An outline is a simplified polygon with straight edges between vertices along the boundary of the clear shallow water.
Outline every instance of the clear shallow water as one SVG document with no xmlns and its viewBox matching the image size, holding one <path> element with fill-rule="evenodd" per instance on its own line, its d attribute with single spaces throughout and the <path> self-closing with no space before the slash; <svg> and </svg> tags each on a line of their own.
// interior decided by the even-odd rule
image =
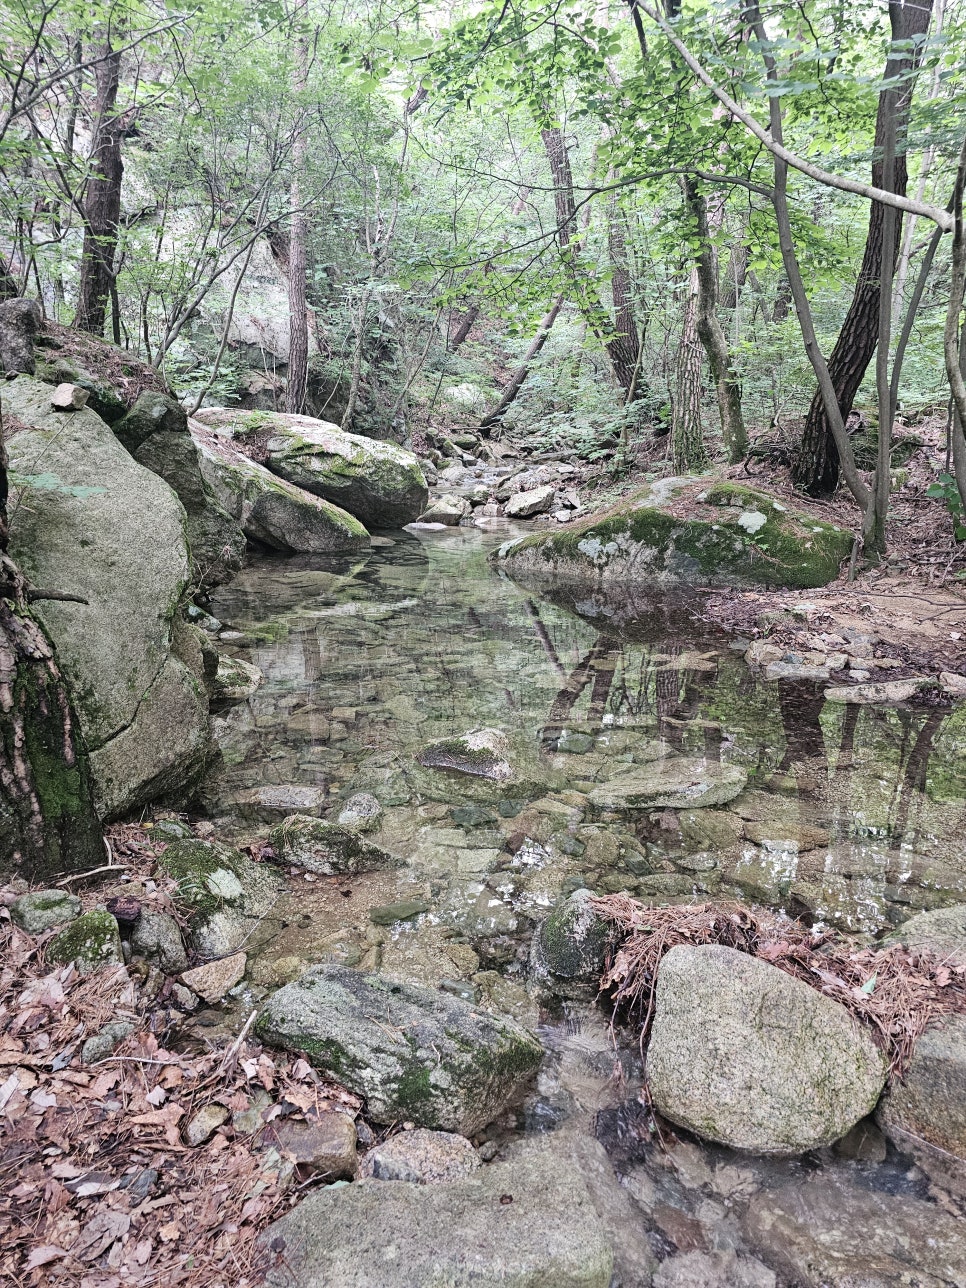
<svg viewBox="0 0 966 1288">
<path fill-rule="evenodd" d="M 966 713 L 958 709 L 834 707 L 812 683 L 761 681 L 730 642 L 699 624 L 700 603 L 639 593 L 623 602 L 532 594 L 488 566 L 485 553 L 508 536 L 503 530 L 400 534 L 356 562 L 261 558 L 213 598 L 212 613 L 241 637 L 221 646 L 258 666 L 265 680 L 251 699 L 222 708 L 217 727 L 225 761 L 203 787 L 202 806 L 222 832 L 248 836 L 293 812 L 291 789 L 311 789 L 324 815 L 355 790 L 372 791 L 385 809 L 375 841 L 406 861 L 406 867 L 349 880 L 292 874 L 292 890 L 253 956 L 250 1000 L 323 958 L 447 988 L 540 1024 L 547 1055 L 533 1097 L 492 1131 L 573 1133 L 602 1140 L 642 1211 L 650 1248 L 662 1257 L 690 1250 L 718 1256 L 761 1251 L 761 1196 L 805 1193 L 815 1177 L 835 1197 L 834 1214 L 816 1217 L 816 1238 L 859 1228 L 873 1241 L 896 1222 L 894 1210 L 875 1208 L 868 1196 L 915 1205 L 931 1194 L 926 1176 L 891 1148 L 886 1160 L 848 1161 L 830 1151 L 791 1161 L 756 1160 L 682 1140 L 653 1141 L 639 1100 L 640 1068 L 633 1049 L 616 1057 L 606 1023 L 591 1007 L 568 1005 L 560 1016 L 540 1015 L 522 984 L 532 928 L 564 893 L 580 885 L 666 902 L 730 896 L 757 902 L 853 931 L 880 934 L 918 910 L 966 900 Z M 607 813 L 593 807 L 588 796 L 617 775 L 675 758 L 743 766 L 749 783 L 737 797 L 716 808 Z M 502 787 L 419 767 L 415 757 L 429 742 L 485 725 L 507 734 L 516 779 Z M 388 927 L 372 923 L 371 909 L 405 899 L 418 901 L 426 911 Z M 887 1267 L 871 1284 L 955 1282 L 941 1278 L 895 1278 Z M 623 1284 L 637 1283 L 639 1252 L 628 1242 Z M 702 1282 L 743 1284 L 721 1273 Z"/>
</svg>

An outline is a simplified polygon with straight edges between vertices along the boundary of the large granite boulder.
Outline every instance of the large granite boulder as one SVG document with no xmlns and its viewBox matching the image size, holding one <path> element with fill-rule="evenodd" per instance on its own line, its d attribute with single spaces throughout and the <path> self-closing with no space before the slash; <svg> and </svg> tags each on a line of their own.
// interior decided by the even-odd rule
<svg viewBox="0 0 966 1288">
<path fill-rule="evenodd" d="M 541 1048 L 534 1036 L 507 1018 L 487 1014 L 448 993 L 325 964 L 312 969 L 274 994 L 264 1005 L 255 1026 L 262 1041 L 303 1054 L 320 1069 L 367 1099 L 369 1112 L 379 1122 L 411 1121 L 416 1126 L 471 1135 L 498 1115 L 515 1097 L 540 1063 Z"/>
<path fill-rule="evenodd" d="M 678 945 L 663 958 L 658 972 L 654 1018 L 646 1062 L 646 1073 L 654 1103 L 666 1117 L 705 1138 L 737 1148 L 765 1153 L 794 1154 L 834 1142 L 874 1108 L 885 1083 L 888 1062 L 869 1034 L 842 1006 L 771 964 L 726 947 Z"/>
<path fill-rule="evenodd" d="M 143 392 L 124 417 L 113 426 L 114 433 L 136 460 L 168 483 L 178 496 L 185 509 L 194 580 L 201 585 L 215 585 L 241 568 L 245 550 L 245 538 L 238 523 L 218 501 L 203 475 L 198 450 L 189 433 L 187 416 L 182 406 L 171 396 L 157 391 Z"/>
<path fill-rule="evenodd" d="M 87 603 L 42 601 L 34 607 L 53 643 L 76 705 L 90 760 L 97 806 L 102 817 L 115 817 L 192 784 L 209 755 L 208 709 L 200 647 L 194 630 L 185 623 L 179 609 L 190 573 L 184 509 L 168 484 L 130 458 L 101 418 L 88 408 L 62 413 L 52 411 L 50 385 L 21 375 L 4 388 L 7 445 L 16 491 L 11 504 L 11 553 L 36 586 L 83 597 Z"/>
<path fill-rule="evenodd" d="M 530 1148 L 506 1162 L 494 1163 L 462 1178 L 425 1186 L 406 1181 L 372 1182 L 315 1191 L 263 1233 L 263 1246 L 274 1255 L 265 1281 L 273 1288 L 431 1288 L 610 1288 L 614 1266 L 613 1242 L 577 1163 L 560 1154 L 551 1157 L 542 1149 Z"/>
<path fill-rule="evenodd" d="M 221 505 L 240 525 L 246 537 L 264 546 L 286 552 L 315 553 L 340 553 L 369 548 L 369 534 L 358 520 L 342 509 L 283 480 L 232 446 L 230 438 L 213 433 L 193 418 L 190 424 L 191 436 L 200 455 L 202 474 Z"/>
<path fill-rule="evenodd" d="M 531 535 L 505 543 L 493 556 L 515 576 L 545 580 L 621 586 L 641 582 L 671 585 L 817 587 L 832 581 L 852 548 L 853 534 L 797 510 L 763 492 L 727 481 L 709 483 L 703 480 L 671 479 L 658 482 L 622 501 L 607 512 L 572 522 L 566 529 Z"/>
<path fill-rule="evenodd" d="M 397 445 L 346 433 L 332 423 L 284 413 L 243 413 L 226 409 L 201 410 L 196 417 L 204 424 L 243 443 L 254 436 L 264 444 L 263 455 L 267 467 L 277 476 L 350 512 L 368 528 L 397 528 L 415 520 L 425 511 L 429 491 L 415 455 Z"/>
</svg>

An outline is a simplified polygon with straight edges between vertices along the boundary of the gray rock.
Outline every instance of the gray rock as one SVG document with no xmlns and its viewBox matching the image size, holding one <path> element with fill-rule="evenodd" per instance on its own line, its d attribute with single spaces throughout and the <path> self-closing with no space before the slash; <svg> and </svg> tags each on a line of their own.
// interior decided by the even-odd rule
<svg viewBox="0 0 966 1288">
<path fill-rule="evenodd" d="M 15 925 L 32 935 L 39 935 L 73 920 L 82 913 L 81 900 L 63 890 L 47 889 L 21 895 L 10 907 L 11 918 Z"/>
<path fill-rule="evenodd" d="M 265 864 L 257 864 L 229 847 L 218 843 L 192 840 L 175 842 L 166 849 L 159 860 L 161 868 L 178 882 L 178 897 L 193 909 L 189 933 L 192 946 L 204 958 L 223 958 L 250 947 L 273 930 L 263 923 L 285 887 L 280 874 Z"/>
<path fill-rule="evenodd" d="M 218 1002 L 244 978 L 247 964 L 246 952 L 238 951 L 226 957 L 219 957 L 214 960 L 184 971 L 181 976 L 182 982 L 194 994 L 199 996 L 211 1005 Z"/>
<path fill-rule="evenodd" d="M 233 447 L 230 440 L 215 434 L 193 419 L 190 423 L 191 436 L 199 453 L 203 476 L 221 505 L 241 527 L 246 537 L 262 545 L 285 552 L 330 553 L 352 552 L 369 548 L 369 536 L 362 524 L 346 511 L 283 480 Z"/>
<path fill-rule="evenodd" d="M 221 698 L 234 701 L 245 700 L 256 692 L 264 677 L 258 667 L 239 658 L 220 655 L 215 680 L 215 692 Z"/>
<path fill-rule="evenodd" d="M 470 1141 L 464 1137 L 453 1133 L 416 1129 L 400 1133 L 374 1148 L 365 1155 L 360 1166 L 360 1177 L 386 1181 L 404 1181 L 422 1184 L 457 1180 L 472 1173 L 481 1166 L 480 1158 Z"/>
<path fill-rule="evenodd" d="M 368 1100 L 369 1113 L 379 1122 L 412 1121 L 415 1125 L 469 1135 L 490 1121 L 513 1100 L 540 1063 L 541 1047 L 533 1036 L 509 1020 L 493 1017 L 446 993 L 330 965 L 314 968 L 273 995 L 262 1009 L 255 1026 L 262 1041 L 304 1054 L 319 1068 Z"/>
<path fill-rule="evenodd" d="M 718 945 L 679 946 L 664 956 L 658 972 L 655 1012 L 645 1068 L 654 1103 L 667 1117 L 703 1137 L 741 1149 L 780 1154 L 797 1154 L 839 1139 L 874 1108 L 886 1079 L 887 1061 L 868 1033 L 843 1007 L 773 965 Z"/>
<path fill-rule="evenodd" d="M 185 1129 L 185 1140 L 189 1146 L 196 1147 L 206 1142 L 222 1124 L 226 1122 L 229 1116 L 229 1110 L 220 1104 L 212 1103 L 199 1110 L 189 1121 Z"/>
<path fill-rule="evenodd" d="M 33 375 L 35 370 L 34 339 L 42 323 L 43 315 L 38 300 L 23 298 L 15 298 L 0 302 L 0 376 L 15 372 Z"/>
<path fill-rule="evenodd" d="M 610 926 L 590 907 L 591 891 L 580 888 L 572 894 L 541 923 L 535 932 L 531 952 L 531 969 L 539 982 L 555 995 L 566 998 L 591 998 L 599 991 L 606 950 L 611 937 Z"/>
<path fill-rule="evenodd" d="M 619 811 L 667 808 L 687 809 L 704 808 L 725 804 L 740 794 L 747 782 L 747 773 L 740 765 L 685 757 L 674 757 L 644 765 L 631 765 L 625 771 L 595 788 L 590 794 L 590 801 L 596 808 Z"/>
<path fill-rule="evenodd" d="M 62 418 L 50 409 L 48 385 L 20 376 L 4 389 L 5 411 L 31 427 L 9 438 L 10 467 L 23 477 L 41 472 L 58 479 L 58 486 L 33 489 L 16 511 L 10 551 L 36 585 L 84 596 L 88 603 L 41 602 L 34 607 L 55 646 L 61 667 L 70 684 L 90 756 L 97 806 L 103 818 L 133 811 L 161 795 L 176 792 L 194 782 L 211 751 L 201 657 L 178 610 L 189 576 L 184 509 L 167 484 L 136 463 L 124 450 L 104 422 L 87 407 Z"/>
<path fill-rule="evenodd" d="M 269 1227 L 262 1236 L 263 1245 L 277 1254 L 266 1281 L 270 1288 L 461 1288 L 609 1288 L 614 1261 L 612 1245 L 577 1166 L 564 1157 L 549 1171 L 542 1151 L 532 1151 L 505 1163 L 495 1163 L 445 1185 L 421 1186 L 403 1182 L 385 1185 L 367 1184 L 313 1191 L 292 1211 Z"/>
<path fill-rule="evenodd" d="M 188 957 L 184 946 L 180 927 L 175 918 L 167 914 L 143 910 L 135 925 L 131 940 L 132 949 L 135 955 L 142 957 L 156 965 L 167 975 L 177 975 L 188 968 Z"/>
<path fill-rule="evenodd" d="M 204 476 L 198 449 L 189 432 L 186 413 L 179 403 L 169 395 L 151 391 L 142 394 L 131 409 L 113 428 L 117 437 L 138 462 L 169 483 L 184 505 L 195 580 L 202 585 L 215 585 L 241 568 L 245 551 L 245 537 L 238 523 L 217 499 Z"/>
<path fill-rule="evenodd" d="M 99 1032 L 85 1041 L 81 1051 L 81 1062 L 85 1065 L 92 1065 L 110 1056 L 116 1048 L 134 1029 L 134 1024 L 124 1021 L 112 1021 L 102 1027 Z"/>
<path fill-rule="evenodd" d="M 899 942 L 909 947 L 934 953 L 942 958 L 966 957 L 966 904 L 957 904 L 952 906 L 918 913 L 902 924 L 890 938 L 890 942 Z"/>
<path fill-rule="evenodd" d="M 551 508 L 555 494 L 555 489 L 552 485 L 538 486 L 531 490 L 517 493 L 509 498 L 506 504 L 505 512 L 507 518 L 524 519 L 548 512 Z"/>
<path fill-rule="evenodd" d="M 830 687 L 824 691 L 825 700 L 834 703 L 866 705 L 898 703 L 907 701 L 915 696 L 920 690 L 932 686 L 935 682 L 934 677 L 919 677 L 902 680 L 856 684 Z M 852 670 L 851 674 L 857 679 L 866 679 L 869 673 Z"/>
<path fill-rule="evenodd" d="M 316 816 L 321 813 L 326 798 L 325 789 L 299 784 L 273 784 L 248 790 L 234 799 L 233 804 L 237 813 L 253 821 L 276 823 L 280 816 L 284 817 L 297 812 L 305 816 Z"/>
<path fill-rule="evenodd" d="M 513 772 L 507 758 L 509 746 L 506 736 L 500 730 L 484 728 L 435 742 L 420 753 L 417 758 L 419 764 L 426 768 L 439 769 L 480 777 L 496 782 L 506 782 L 512 778 Z"/>
<path fill-rule="evenodd" d="M 338 814 L 337 821 L 339 826 L 353 829 L 360 832 L 369 832 L 378 827 L 383 811 L 380 803 L 375 796 L 365 791 L 354 794 L 347 800 Z"/>
<path fill-rule="evenodd" d="M 465 499 L 449 494 L 444 494 L 434 499 L 420 517 L 419 521 L 427 523 L 441 523 L 447 526 L 458 526 L 461 520 L 469 513 L 470 507 Z"/>
<path fill-rule="evenodd" d="M 850 1184 L 841 1177 L 826 1175 L 821 1178 L 760 1192 L 751 1202 L 745 1223 L 752 1242 L 791 1282 L 815 1288 L 890 1288 L 894 1285 L 915 1285 L 919 1288 L 951 1288 L 966 1282 L 966 1229 L 962 1220 L 947 1214 L 941 1207 L 904 1195 L 892 1195 Z"/>
<path fill-rule="evenodd" d="M 369 916 L 371 922 L 375 925 L 389 926 L 401 921 L 412 920 L 428 911 L 431 905 L 427 900 L 418 899 L 414 900 L 404 900 L 388 904 L 375 906 L 370 909 Z"/>
<path fill-rule="evenodd" d="M 966 1016 L 952 1015 L 926 1029 L 919 1039 L 901 1080 L 894 1080 L 880 1103 L 877 1116 L 880 1124 L 901 1149 L 908 1151 L 912 1143 L 921 1142 L 966 1161 Z"/>
<path fill-rule="evenodd" d="M 270 832 L 269 840 L 281 861 L 324 875 L 350 875 L 404 866 L 404 861 L 368 840 L 354 827 L 325 821 L 300 814 L 293 814 Z"/>
<path fill-rule="evenodd" d="M 733 1250 L 710 1252 L 693 1250 L 674 1255 L 660 1265 L 653 1278 L 654 1288 L 776 1288 L 777 1281 L 775 1273 L 755 1258 L 737 1254 Z"/>
<path fill-rule="evenodd" d="M 197 418 L 206 425 L 242 438 L 248 433 L 269 434 L 266 461 L 272 474 L 353 514 L 367 528 L 396 528 L 417 519 L 426 507 L 428 489 L 415 456 L 394 444 L 345 433 L 333 424 L 307 417 L 278 413 L 257 413 L 257 422 L 251 415 L 230 410 L 214 409 L 200 412 Z"/>
<path fill-rule="evenodd" d="M 95 909 L 79 916 L 47 944 L 47 955 L 51 961 L 61 964 L 73 962 L 80 974 L 88 974 L 105 966 L 123 964 L 123 956 L 117 920 L 104 909 Z"/>
<path fill-rule="evenodd" d="M 89 395 L 88 391 L 77 385 L 65 382 L 58 385 L 50 397 L 50 405 L 55 410 L 61 412 L 77 410 L 87 405 Z"/>
</svg>

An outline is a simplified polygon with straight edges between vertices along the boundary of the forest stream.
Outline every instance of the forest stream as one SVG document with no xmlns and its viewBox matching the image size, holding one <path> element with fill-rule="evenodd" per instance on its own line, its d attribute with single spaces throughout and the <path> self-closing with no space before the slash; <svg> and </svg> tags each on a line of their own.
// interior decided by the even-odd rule
<svg viewBox="0 0 966 1288">
<path fill-rule="evenodd" d="M 703 1249 L 740 1276 L 719 1281 L 767 1285 L 744 1256 L 769 1253 L 762 1203 L 808 1199 L 810 1237 L 827 1244 L 859 1222 L 871 1243 L 895 1237 L 884 1195 L 905 1195 L 910 1265 L 916 1266 L 915 1233 L 928 1237 L 930 1179 L 866 1122 L 835 1148 L 780 1160 L 740 1154 L 684 1136 L 652 1137 L 640 1098 L 641 1061 L 632 1036 L 611 1036 L 608 1014 L 581 1000 L 542 1013 L 522 986 L 532 928 L 563 895 L 583 885 L 670 903 L 730 897 L 791 912 L 845 931 L 885 932 L 915 912 L 963 900 L 964 709 L 841 706 L 825 702 L 821 684 L 756 678 L 733 642 L 703 626 L 689 599 L 654 592 L 647 615 L 616 600 L 561 603 L 528 592 L 488 564 L 486 555 L 513 531 L 501 520 L 487 527 L 392 533 L 357 560 L 259 558 L 211 599 L 223 646 L 259 669 L 264 679 L 251 698 L 222 707 L 215 724 L 224 761 L 201 795 L 219 835 L 249 836 L 297 808 L 324 809 L 358 791 L 374 792 L 385 809 L 375 839 L 408 865 L 351 879 L 290 871 L 290 893 L 263 926 L 248 980 L 228 1005 L 194 1017 L 194 1031 L 237 1025 L 270 988 L 296 977 L 308 963 L 330 960 L 432 985 L 473 1001 L 486 997 L 539 1028 L 546 1055 L 533 1093 L 483 1133 L 496 1142 L 526 1132 L 595 1136 L 604 1143 L 628 1191 L 654 1215 L 648 1240 L 629 1226 L 619 1236 L 626 1283 L 636 1261 L 662 1249 Z M 743 766 L 749 786 L 725 808 L 653 812 L 636 821 L 591 822 L 587 795 L 624 765 L 653 762 L 663 749 Z M 414 757 L 433 741 L 484 726 L 503 729 L 526 779 L 525 791 L 423 770 Z"/>
</svg>

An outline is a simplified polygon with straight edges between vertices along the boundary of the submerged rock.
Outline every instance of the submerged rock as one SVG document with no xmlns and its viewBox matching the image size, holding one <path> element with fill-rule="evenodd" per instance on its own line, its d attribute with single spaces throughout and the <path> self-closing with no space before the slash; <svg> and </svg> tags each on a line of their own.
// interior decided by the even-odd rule
<svg viewBox="0 0 966 1288">
<path fill-rule="evenodd" d="M 262 930 L 261 921 L 271 910 L 284 888 L 283 877 L 265 864 L 256 864 L 237 851 L 220 843 L 193 840 L 176 842 L 166 848 L 159 861 L 161 867 L 178 882 L 178 897 L 194 910 L 189 929 L 190 938 L 195 951 L 205 957 L 225 957 L 251 945 Z"/>
<path fill-rule="evenodd" d="M 339 826 L 353 829 L 360 832 L 368 832 L 378 827 L 383 813 L 382 806 L 375 796 L 367 792 L 358 792 L 349 797 L 338 814 L 337 822 Z"/>
<path fill-rule="evenodd" d="M 406 1181 L 421 1184 L 453 1181 L 477 1171 L 482 1162 L 468 1138 L 454 1133 L 416 1129 L 395 1135 L 365 1155 L 360 1168 L 361 1177 L 385 1181 Z"/>
<path fill-rule="evenodd" d="M 61 964 L 74 963 L 79 974 L 88 974 L 105 966 L 123 964 L 123 957 L 117 920 L 104 909 L 95 909 L 81 915 L 51 940 L 47 947 L 47 955 L 51 961 Z"/>
<path fill-rule="evenodd" d="M 355 828 L 325 821 L 300 814 L 293 814 L 270 833 L 269 840 L 281 861 L 324 875 L 350 875 L 404 866 L 405 862 L 367 839 Z"/>
<path fill-rule="evenodd" d="M 218 667 L 215 679 L 215 692 L 221 698 L 234 701 L 246 700 L 256 692 L 264 677 L 258 667 L 239 658 L 220 655 L 218 661 Z"/>
<path fill-rule="evenodd" d="M 587 998 L 595 996 L 599 990 L 607 948 L 611 938 L 611 928 L 590 906 L 591 892 L 585 888 L 574 892 L 540 924 L 534 935 L 531 952 L 531 969 L 537 980 L 555 995 L 566 998 Z"/>
<path fill-rule="evenodd" d="M 254 433 L 266 439 L 265 458 L 269 470 L 280 478 L 349 512 L 368 528 L 397 528 L 417 519 L 426 507 L 428 489 L 415 455 L 393 444 L 342 432 L 335 424 L 303 416 L 267 412 L 247 413 L 224 409 L 209 409 L 196 414 L 201 423 L 241 440 Z"/>
<path fill-rule="evenodd" d="M 184 508 L 168 484 L 134 461 L 95 412 L 86 407 L 62 417 L 50 409 L 49 385 L 22 375 L 4 388 L 4 410 L 28 427 L 8 438 L 10 468 L 22 477 L 48 480 L 31 488 L 28 503 L 19 505 L 11 535 L 11 553 L 35 585 L 82 596 L 86 603 L 40 602 L 33 608 L 52 641 L 75 702 L 93 774 L 96 804 L 102 817 L 115 817 L 195 782 L 211 751 L 201 652 L 191 628 L 180 617 L 180 603 L 190 575 Z"/>
<path fill-rule="evenodd" d="M 761 1153 L 794 1154 L 834 1142 L 874 1108 L 885 1082 L 888 1063 L 867 1032 L 842 1006 L 774 966 L 736 950 L 716 945 L 678 946 L 663 957 L 658 973 L 654 1018 L 645 1070 L 654 1103 L 667 1117 L 708 1140 Z"/>
<path fill-rule="evenodd" d="M 332 965 L 318 966 L 274 994 L 264 1005 L 255 1027 L 264 1042 L 303 1053 L 318 1068 L 367 1100 L 369 1112 L 379 1122 L 410 1121 L 419 1126 L 469 1135 L 490 1121 L 513 1100 L 540 1063 L 541 1047 L 533 1036 L 508 1019 L 491 1016 L 446 993 Z"/>
<path fill-rule="evenodd" d="M 506 782 L 512 778 L 513 772 L 507 758 L 509 744 L 505 735 L 497 729 L 484 728 L 438 741 L 419 753 L 417 759 L 419 764 L 426 768 L 437 769 L 484 778 L 494 782 Z"/>
<path fill-rule="evenodd" d="M 200 453 L 203 474 L 221 504 L 240 525 L 246 536 L 257 543 L 286 552 L 323 553 L 349 552 L 369 548 L 369 534 L 357 519 L 337 506 L 280 478 L 233 447 L 230 440 L 211 432 L 192 419 L 191 435 Z"/>
<path fill-rule="evenodd" d="M 279 1254 L 265 1281 L 273 1288 L 410 1288 L 435 1285 L 462 1288 L 609 1288 L 614 1262 L 612 1242 L 584 1182 L 579 1165 L 561 1156 L 548 1168 L 543 1150 L 521 1152 L 513 1161 L 491 1164 L 464 1178 L 438 1185 L 367 1184 L 315 1191 L 263 1233 L 263 1245 Z"/>
<path fill-rule="evenodd" d="M 852 534 L 798 511 L 763 492 L 734 483 L 673 479 L 658 482 L 616 505 L 608 513 L 574 521 L 566 528 L 511 541 L 499 548 L 494 557 L 513 573 L 543 579 L 626 585 L 634 582 L 727 586 L 818 587 L 833 580 L 852 547 Z"/>
<path fill-rule="evenodd" d="M 83 912 L 80 899 L 59 888 L 35 891 L 19 896 L 10 907 L 11 920 L 28 934 L 39 935 L 75 919 Z"/>
<path fill-rule="evenodd" d="M 590 794 L 590 801 L 596 808 L 616 811 L 664 808 L 690 809 L 723 805 L 738 796 L 747 784 L 747 773 L 740 765 L 694 758 L 675 757 L 645 765 L 633 765 L 594 789 Z"/>
<path fill-rule="evenodd" d="M 920 1285 L 924 1288 L 943 1288 L 966 1283 L 966 1229 L 962 1220 L 945 1213 L 939 1206 L 906 1195 L 893 1195 L 846 1182 L 840 1177 L 826 1176 L 776 1190 L 766 1189 L 753 1199 L 744 1222 L 752 1241 L 792 1282 L 814 1288 L 875 1288 L 888 1285 Z"/>
</svg>

